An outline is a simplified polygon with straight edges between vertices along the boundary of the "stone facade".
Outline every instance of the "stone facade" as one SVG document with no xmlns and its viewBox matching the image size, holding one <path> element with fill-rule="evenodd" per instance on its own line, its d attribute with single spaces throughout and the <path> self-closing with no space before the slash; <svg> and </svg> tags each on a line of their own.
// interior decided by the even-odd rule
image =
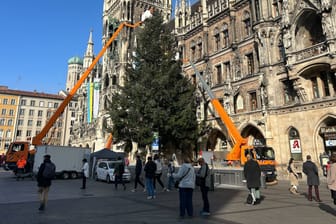
<svg viewBox="0 0 336 224">
<path fill-rule="evenodd" d="M 103 55 L 101 62 L 89 76 L 90 81 L 85 81 L 85 85 L 82 86 L 77 93 L 78 105 L 76 113 L 76 120 L 71 128 L 73 130 L 71 135 L 70 144 L 76 146 L 83 146 L 91 148 L 93 152 L 104 148 L 108 140 L 109 134 L 106 130 L 107 126 L 111 126 L 112 122 L 108 117 L 109 100 L 111 100 L 113 92 L 118 90 L 118 86 L 123 86 L 125 78 L 126 66 L 131 60 L 132 55 L 136 46 L 136 33 L 139 28 L 134 29 L 125 26 Z M 155 0 L 104 0 L 102 24 L 103 24 L 103 31 L 102 42 L 104 46 L 107 43 L 122 22 L 135 23 L 140 21 L 142 13 L 150 7 L 153 7 L 161 13 L 166 22 L 170 20 L 171 16 L 171 0 L 165 0 L 161 1 Z M 99 84 L 99 97 L 98 114 L 89 122 L 87 117 L 88 105 L 87 99 L 88 95 L 87 90 L 87 84 L 94 81 L 95 78 Z M 85 71 L 90 64 L 85 65 L 85 58 L 90 59 L 88 62 L 92 62 L 94 58 L 92 44 L 89 39 L 88 47 L 84 57 L 83 66 L 81 72 Z M 114 151 L 123 151 L 123 144 L 112 146 Z M 70 74 L 77 74 L 74 70 Z M 68 80 L 74 80 L 69 77 Z"/>
<path fill-rule="evenodd" d="M 336 136 L 335 92 L 336 88 L 335 71 L 335 33 L 333 27 L 336 21 L 336 15 L 332 9 L 336 4 L 331 1 L 309 0 L 290 1 L 286 0 L 202 0 L 192 5 L 188 5 L 188 1 L 180 0 L 177 4 L 175 15 L 175 28 L 174 32 L 178 39 L 179 52 L 184 61 L 183 68 L 185 73 L 195 80 L 195 73 L 187 59 L 193 61 L 199 71 L 207 81 L 215 95 L 227 110 L 243 137 L 247 137 L 250 144 L 266 144 L 274 148 L 278 169 L 280 176 L 285 173 L 285 167 L 290 157 L 295 157 L 299 169 L 307 154 L 311 155 L 314 161 L 320 164 L 320 154 L 328 154 L 335 150 Z M 218 117 L 212 110 L 208 100 L 202 98 L 198 113 L 199 119 L 207 122 L 209 132 L 200 139 L 199 149 L 209 149 L 217 151 L 229 151 L 232 145 L 225 129 Z"/>
</svg>

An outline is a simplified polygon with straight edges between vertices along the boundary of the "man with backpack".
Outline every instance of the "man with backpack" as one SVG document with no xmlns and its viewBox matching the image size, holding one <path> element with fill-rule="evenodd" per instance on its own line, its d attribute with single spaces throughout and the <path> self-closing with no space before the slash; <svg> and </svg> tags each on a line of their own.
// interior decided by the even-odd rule
<svg viewBox="0 0 336 224">
<path fill-rule="evenodd" d="M 55 164 L 51 162 L 50 157 L 51 159 L 50 155 L 45 155 L 44 158 L 44 162 L 40 165 L 37 176 L 38 187 L 38 191 L 40 198 L 40 205 L 39 210 L 42 211 L 44 210 L 47 202 L 49 189 L 51 185 L 51 180 L 55 178 L 55 172 L 56 168 Z"/>
</svg>

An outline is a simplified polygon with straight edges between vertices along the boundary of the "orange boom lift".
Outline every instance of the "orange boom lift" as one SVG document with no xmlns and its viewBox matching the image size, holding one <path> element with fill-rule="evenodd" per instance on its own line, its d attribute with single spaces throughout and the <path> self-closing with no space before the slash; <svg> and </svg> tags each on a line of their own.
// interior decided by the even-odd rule
<svg viewBox="0 0 336 224">
<path fill-rule="evenodd" d="M 47 134 L 56 121 L 64 111 L 80 87 L 103 55 L 107 49 L 117 37 L 123 28 L 126 27 L 135 28 L 141 25 L 144 21 L 142 21 L 132 24 L 125 22 L 121 23 L 108 41 L 104 46 L 88 68 L 82 75 L 75 85 L 71 90 L 67 96 L 59 106 L 55 112 L 48 121 L 43 128 L 39 134 L 32 138 L 32 142 L 31 144 L 35 146 L 43 144 L 43 139 Z M 9 147 L 6 154 L 6 158 L 5 165 L 6 169 L 12 169 L 12 170 L 16 168 L 16 163 L 22 155 L 27 160 L 30 155 L 34 154 L 35 150 L 29 150 L 29 142 L 20 141 L 12 142 Z M 112 134 L 111 134 L 106 145 L 106 146 L 110 148 L 112 143 Z"/>
</svg>

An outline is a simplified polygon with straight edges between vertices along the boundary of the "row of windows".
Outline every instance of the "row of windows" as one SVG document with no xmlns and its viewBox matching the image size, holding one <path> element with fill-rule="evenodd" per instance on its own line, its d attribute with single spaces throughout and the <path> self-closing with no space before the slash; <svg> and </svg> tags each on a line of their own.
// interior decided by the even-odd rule
<svg viewBox="0 0 336 224">
<path fill-rule="evenodd" d="M 32 117 L 33 116 L 35 115 L 35 110 L 31 109 L 29 109 L 28 112 L 28 116 Z M 25 111 L 27 110 L 24 109 L 20 109 L 19 111 L 19 115 L 22 116 L 26 115 L 25 114 Z M 37 112 L 37 116 L 40 117 L 44 116 L 43 115 L 43 110 L 38 110 Z M 51 116 L 53 113 L 53 111 L 47 111 L 47 118 L 51 117 Z"/>
<path fill-rule="evenodd" d="M 13 119 L 8 119 L 6 123 L 6 119 L 4 118 L 0 118 L 0 126 L 5 126 L 5 125 L 9 126 L 13 126 Z"/>
<path fill-rule="evenodd" d="M 235 71 L 231 71 L 231 64 L 230 60 L 220 64 L 215 65 L 214 68 L 214 73 L 213 71 L 214 76 L 212 78 L 212 82 L 214 85 L 218 85 L 222 84 L 226 81 L 230 80 L 232 81 L 241 79 L 242 77 L 241 71 L 240 71 L 237 67 Z M 255 69 L 253 53 L 248 53 L 250 54 L 246 54 L 243 62 L 244 68 L 246 75 L 250 75 L 256 73 Z M 235 76 L 231 78 L 231 74 L 235 74 Z M 195 75 L 193 77 L 195 80 Z M 196 80 L 193 81 L 196 82 Z"/>
<path fill-rule="evenodd" d="M 60 103 L 54 102 L 48 102 L 48 108 L 58 108 L 59 104 Z M 21 105 L 24 106 L 28 105 L 27 102 L 27 100 L 26 99 L 22 99 L 21 101 Z M 29 105 L 30 106 L 36 106 L 36 101 L 34 100 L 30 100 Z M 44 107 L 45 105 L 45 101 L 39 101 L 39 102 L 38 106 L 40 107 Z"/>
<path fill-rule="evenodd" d="M 0 97 L 0 104 L 7 105 L 9 104 L 9 99 L 7 98 L 1 99 Z M 16 99 L 10 99 L 10 105 L 15 105 L 16 103 Z"/>
<path fill-rule="evenodd" d="M 334 95 L 336 90 L 336 79 L 334 75 L 332 73 L 323 71 L 323 72 L 310 78 L 311 94 L 311 98 L 313 99 L 317 99 L 323 97 L 328 97 Z M 308 100 L 304 98 L 307 96 L 305 91 L 301 89 L 296 90 L 294 87 L 295 83 L 291 80 L 285 80 L 287 81 L 283 81 L 284 89 L 284 99 L 285 103 L 291 103 L 297 100 L 298 97 L 302 100 Z"/>
<path fill-rule="evenodd" d="M 9 129 L 5 131 L 2 129 L 0 129 L 0 139 L 7 138 L 11 138 L 12 131 Z M 16 132 L 16 137 L 22 137 L 23 135 L 23 130 L 18 129 Z M 32 135 L 32 130 L 26 130 L 25 137 L 31 137 Z M 60 138 L 61 137 L 61 133 L 60 131 L 56 133 L 57 138 Z M 35 136 L 39 134 L 40 132 L 40 130 L 36 130 L 38 131 L 35 131 Z M 45 136 L 47 137 L 50 135 L 48 134 Z M 5 137 L 4 135 L 5 133 Z"/>
<path fill-rule="evenodd" d="M 14 109 L 10 109 L 9 111 L 8 109 L 8 115 L 10 116 L 14 116 Z M 6 109 L 2 109 L 1 111 L 1 115 L 7 115 L 7 110 Z"/>
<path fill-rule="evenodd" d="M 0 129 L 0 139 L 5 138 L 11 138 L 11 133 L 12 133 L 10 129 L 9 129 L 5 131 L 2 129 Z M 4 135 L 5 133 L 5 137 Z"/>
</svg>

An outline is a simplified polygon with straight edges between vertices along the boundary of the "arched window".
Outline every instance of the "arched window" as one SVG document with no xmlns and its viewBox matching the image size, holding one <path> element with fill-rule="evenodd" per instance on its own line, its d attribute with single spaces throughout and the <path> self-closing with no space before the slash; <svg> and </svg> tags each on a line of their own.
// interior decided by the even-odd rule
<svg viewBox="0 0 336 224">
<path fill-rule="evenodd" d="M 105 74 L 104 83 L 104 88 L 107 88 L 109 85 L 109 78 L 107 73 Z"/>
<path fill-rule="evenodd" d="M 292 126 L 289 130 L 288 137 L 289 137 L 290 151 L 291 158 L 294 158 L 294 160 L 301 161 L 302 161 L 302 151 L 300 137 L 299 133 L 297 129 L 293 127 Z"/>
<path fill-rule="evenodd" d="M 224 22 L 222 31 L 223 33 L 223 48 L 225 48 L 229 46 L 229 34 L 228 25 L 229 24 L 225 23 Z"/>
<path fill-rule="evenodd" d="M 214 33 L 214 50 L 217 51 L 220 49 L 220 36 L 219 29 L 217 28 L 215 28 Z"/>
<path fill-rule="evenodd" d="M 245 32 L 246 37 L 250 36 L 251 34 L 251 22 L 250 13 L 246 11 L 245 10 L 243 17 L 244 30 Z"/>
<path fill-rule="evenodd" d="M 196 46 L 195 41 L 191 41 L 191 52 L 190 56 L 192 61 L 195 61 L 196 57 L 195 52 L 196 54 Z"/>
<path fill-rule="evenodd" d="M 112 85 L 116 85 L 117 83 L 117 77 L 118 76 L 114 75 L 112 77 Z"/>
<path fill-rule="evenodd" d="M 202 57 L 202 53 L 203 49 L 201 48 L 203 48 L 202 43 L 202 39 L 200 36 L 197 41 L 198 53 L 198 58 L 201 59 Z"/>
</svg>

